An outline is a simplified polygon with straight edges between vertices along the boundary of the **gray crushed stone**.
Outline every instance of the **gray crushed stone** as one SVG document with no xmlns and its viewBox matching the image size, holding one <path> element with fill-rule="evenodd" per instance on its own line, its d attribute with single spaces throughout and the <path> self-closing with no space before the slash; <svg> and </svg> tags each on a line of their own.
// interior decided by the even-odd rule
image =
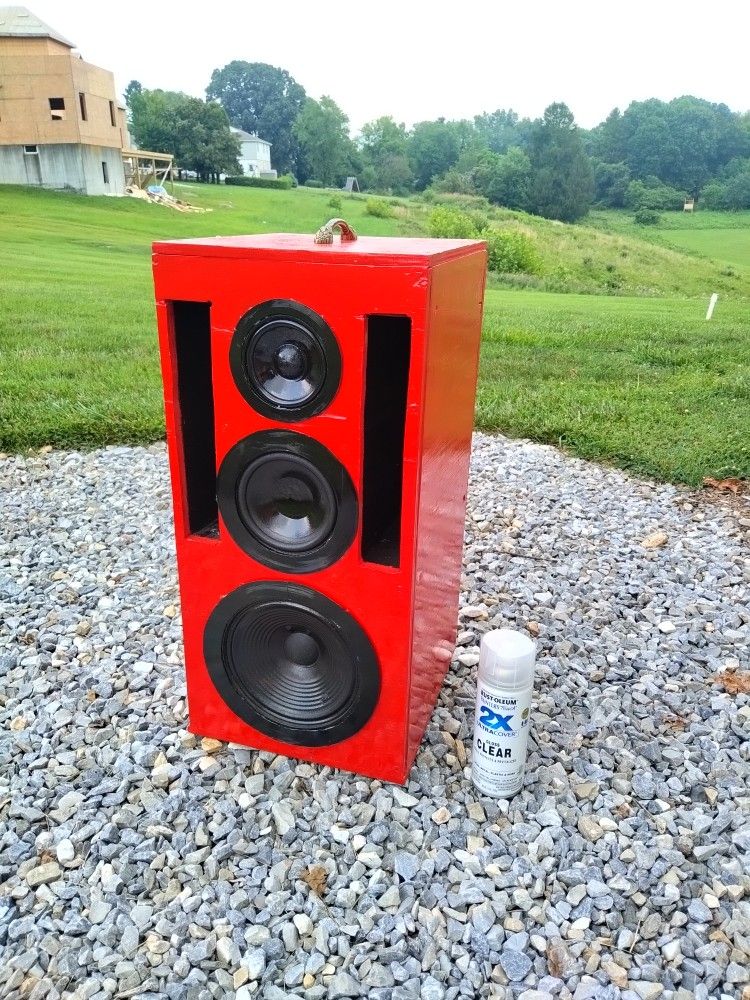
<svg viewBox="0 0 750 1000">
<path fill-rule="evenodd" d="M 165 448 L 107 448 L 86 454 L 53 452 L 1 459 L 0 587 L 0 994 L 7 1000 L 109 1000 L 115 996 L 183 1000 L 367 997 L 371 1000 L 453 1000 L 457 997 L 745 1000 L 750 996 L 750 697 L 726 692 L 716 676 L 749 665 L 748 510 L 563 456 L 552 448 L 477 434 L 474 443 L 459 639 L 456 656 L 406 789 L 238 747 L 206 743 L 188 734 Z M 527 629 L 538 637 L 540 654 L 527 778 L 523 791 L 510 802 L 480 798 L 468 781 L 474 677 L 481 634 L 500 625 Z M 326 872 L 321 897 L 302 877 L 317 865 Z M 661 530 L 667 543 L 650 549 L 641 542 Z"/>
</svg>

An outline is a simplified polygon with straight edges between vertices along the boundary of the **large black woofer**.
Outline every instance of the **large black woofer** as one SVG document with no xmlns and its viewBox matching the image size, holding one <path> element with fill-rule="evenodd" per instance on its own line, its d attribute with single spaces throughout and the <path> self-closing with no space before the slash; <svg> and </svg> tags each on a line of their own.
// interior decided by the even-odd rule
<svg viewBox="0 0 750 1000">
<path fill-rule="evenodd" d="M 320 413 L 332 400 L 338 388 L 341 374 L 341 354 L 334 334 L 322 318 L 306 306 L 291 300 L 276 299 L 262 303 L 244 315 L 237 326 L 230 347 L 230 366 L 237 387 L 248 402 L 259 412 L 271 418 L 292 422 Z"/>
<path fill-rule="evenodd" d="M 239 441 L 226 456 L 219 470 L 217 486 L 218 508 L 229 532 L 240 547 L 259 562 L 273 568 L 298 573 L 312 572 L 329 566 L 338 559 L 353 541 L 357 524 L 357 500 L 353 484 L 346 470 L 330 451 L 314 439 L 292 431 L 273 430 L 255 433 Z"/>
<path fill-rule="evenodd" d="M 224 701 L 239 718 L 268 736 L 301 746 L 325 746 L 340 742 L 360 730 L 371 716 L 380 694 L 380 671 L 376 654 L 366 634 L 350 614 L 323 595 L 297 584 L 259 582 L 238 588 L 223 599 L 212 612 L 204 631 L 204 654 L 210 677 Z"/>
</svg>

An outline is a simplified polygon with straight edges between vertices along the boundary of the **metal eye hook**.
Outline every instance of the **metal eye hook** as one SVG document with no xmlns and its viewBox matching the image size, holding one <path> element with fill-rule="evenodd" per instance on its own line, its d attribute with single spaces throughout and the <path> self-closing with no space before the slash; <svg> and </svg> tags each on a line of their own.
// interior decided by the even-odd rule
<svg viewBox="0 0 750 1000">
<path fill-rule="evenodd" d="M 341 242 L 351 242 L 356 241 L 357 235 L 353 228 L 343 219 L 335 218 L 330 220 L 317 231 L 314 237 L 315 244 L 332 244 L 334 241 L 334 230 L 339 229 L 341 236 Z"/>
</svg>

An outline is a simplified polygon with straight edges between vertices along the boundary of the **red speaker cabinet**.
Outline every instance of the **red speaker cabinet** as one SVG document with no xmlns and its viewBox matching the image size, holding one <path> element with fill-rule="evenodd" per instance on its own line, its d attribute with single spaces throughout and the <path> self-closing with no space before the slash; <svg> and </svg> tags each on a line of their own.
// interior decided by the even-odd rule
<svg viewBox="0 0 750 1000">
<path fill-rule="evenodd" d="M 394 238 L 359 238 L 344 227 L 344 237 L 319 246 L 311 236 L 278 234 L 155 243 L 154 271 L 174 509 L 191 731 L 200 734 L 401 783 L 408 775 L 454 648 L 464 520 L 486 263 L 482 242 Z"/>
</svg>

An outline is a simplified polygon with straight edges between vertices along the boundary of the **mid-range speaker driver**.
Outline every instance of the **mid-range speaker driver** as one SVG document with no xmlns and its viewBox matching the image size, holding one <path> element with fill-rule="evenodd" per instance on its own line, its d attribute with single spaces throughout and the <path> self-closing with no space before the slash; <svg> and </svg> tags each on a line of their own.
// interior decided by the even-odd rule
<svg viewBox="0 0 750 1000">
<path fill-rule="evenodd" d="M 275 583 L 256 583 L 238 588 L 223 599 L 212 612 L 204 631 L 204 656 L 211 679 L 224 701 L 241 719 L 268 736 L 302 746 L 326 746 L 339 742 L 359 731 L 373 713 L 380 691 L 380 672 L 376 654 L 365 632 L 349 613 L 319 593 L 295 584 Z"/>
<path fill-rule="evenodd" d="M 357 523 L 357 502 L 355 490 L 347 471 L 328 449 L 314 439 L 292 431 L 273 430 L 257 432 L 239 441 L 225 457 L 218 474 L 217 495 L 219 510 L 229 532 L 241 548 L 259 562 L 270 567 L 297 573 L 311 572 L 329 566 L 340 557 L 353 541 Z"/>
<path fill-rule="evenodd" d="M 338 388 L 341 372 L 341 357 L 338 343 L 330 328 L 320 316 L 300 303 L 288 300 L 271 300 L 254 307 L 242 317 L 235 331 L 230 348 L 230 366 L 237 387 L 248 402 L 262 415 L 286 421 L 295 421 L 318 414 L 331 402 Z"/>
</svg>

